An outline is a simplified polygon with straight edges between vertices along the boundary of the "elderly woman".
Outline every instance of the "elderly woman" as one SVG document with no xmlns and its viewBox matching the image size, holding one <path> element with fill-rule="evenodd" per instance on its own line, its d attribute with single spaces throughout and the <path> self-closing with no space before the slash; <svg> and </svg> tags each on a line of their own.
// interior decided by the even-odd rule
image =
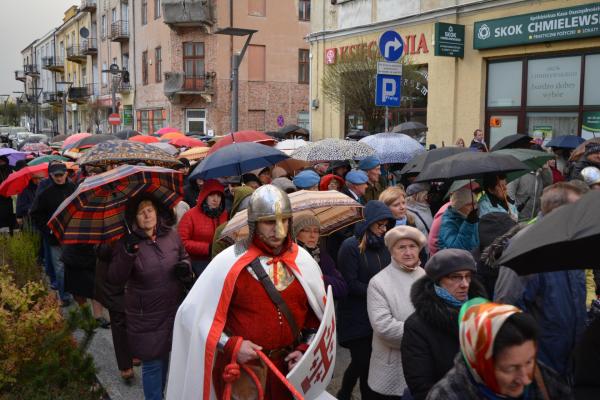
<svg viewBox="0 0 600 400">
<path fill-rule="evenodd" d="M 324 247 L 319 245 L 320 231 L 320 224 L 318 219 L 311 213 L 301 213 L 294 216 L 293 221 L 293 234 L 298 245 L 306 249 L 320 266 L 326 288 L 331 285 L 334 298 L 338 299 L 346 296 L 348 291 L 346 283 L 340 272 L 336 268 L 335 263 Z"/>
<path fill-rule="evenodd" d="M 447 400 L 510 399 L 545 400 L 554 399 L 574 399 L 570 388 L 559 375 L 536 360 L 537 351 L 538 329 L 534 319 L 513 306 L 486 302 L 478 298 L 470 301 L 462 307 L 460 314 L 460 354 L 456 356 L 454 366 L 443 379 L 434 386 L 427 397 L 428 400 L 443 399 Z"/>
<path fill-rule="evenodd" d="M 428 202 L 428 198 L 430 187 L 429 183 L 413 183 L 406 188 L 407 202 L 407 209 L 414 214 L 416 227 L 427 236 L 430 232 L 433 221 L 433 217 L 430 206 Z"/>
<path fill-rule="evenodd" d="M 443 249 L 432 256 L 425 266 L 425 275 L 412 285 L 410 296 L 415 312 L 406 320 L 401 345 L 402 364 L 407 367 L 403 370 L 407 385 L 415 400 L 424 400 L 433 385 L 438 381 L 452 368 L 454 357 L 459 351 L 458 328 L 458 316 L 460 307 L 470 298 L 486 295 L 482 285 L 474 279 L 476 265 L 472 256 L 468 251 L 456 249 Z"/>
<path fill-rule="evenodd" d="M 340 191 L 344 187 L 345 183 L 344 179 L 340 176 L 333 174 L 327 174 L 321 178 L 319 186 L 319 190 L 324 191 L 333 190 Z"/>
<path fill-rule="evenodd" d="M 418 229 L 408 226 L 397 226 L 385 234 L 385 243 L 391 255 L 391 263 L 384 269 L 373 277 L 369 284 L 367 294 L 367 309 L 373 332 L 372 350 L 369 373 L 369 387 L 377 393 L 384 395 L 386 399 L 400 399 L 406 388 L 400 351 L 400 345 L 404 332 L 404 323 L 413 312 L 414 308 L 410 301 L 410 291 L 414 282 L 426 274 L 420 266 L 419 253 L 426 243 L 426 238 Z"/>
<path fill-rule="evenodd" d="M 348 238 L 343 242 L 338 255 L 339 269 L 347 283 L 349 291 L 347 296 L 339 300 L 337 312 L 338 324 L 338 340 L 343 347 L 350 348 L 351 361 L 344 374 L 341 387 L 336 397 L 341 400 L 350 399 L 356 381 L 360 379 L 360 391 L 363 399 L 369 399 L 375 395 L 368 385 L 369 364 L 371 356 L 372 338 L 373 333 L 367 310 L 367 290 L 370 279 L 390 264 L 390 254 L 384 243 L 384 236 L 388 229 L 394 226 L 395 220 L 389 208 L 382 201 L 372 200 L 364 207 L 364 214 L 365 220 L 356 224 L 354 236 Z"/>
<path fill-rule="evenodd" d="M 131 201 L 126 211 L 126 218 L 132 232 L 119 241 L 114 248 L 108 271 L 108 281 L 115 285 L 125 285 L 125 309 L 128 341 L 132 355 L 142 361 L 142 380 L 145 400 L 162 400 L 165 383 L 175 315 L 184 296 L 184 287 L 179 278 L 188 277 L 191 273 L 189 258 L 176 231 L 171 228 L 174 219 L 173 215 L 165 210 L 159 216 L 159 208 L 156 202 L 148 198 L 138 198 Z"/>
</svg>

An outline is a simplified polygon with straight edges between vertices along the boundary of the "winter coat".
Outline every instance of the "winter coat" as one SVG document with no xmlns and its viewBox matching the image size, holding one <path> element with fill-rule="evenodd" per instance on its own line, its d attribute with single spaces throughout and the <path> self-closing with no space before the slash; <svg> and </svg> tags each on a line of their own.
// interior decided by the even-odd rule
<svg viewBox="0 0 600 400">
<path fill-rule="evenodd" d="M 447 375 L 434 386 L 429 393 L 426 400 L 488 400 L 487 396 L 483 395 L 479 388 L 475 384 L 470 372 L 467 367 L 463 355 L 456 355 L 454 366 Z M 538 366 L 547 391 L 551 399 L 569 400 L 574 399 L 571 389 L 556 372 L 547 367 L 542 363 L 538 362 Z M 526 400 L 547 400 L 534 380 L 528 389 Z"/>
<path fill-rule="evenodd" d="M 94 298 L 110 311 L 124 313 L 124 300 L 125 284 L 113 284 L 108 281 L 108 272 L 112 257 L 113 248 L 117 242 L 105 243 L 96 246 L 96 266 L 95 285 Z"/>
<path fill-rule="evenodd" d="M 368 383 L 370 388 L 379 393 L 392 396 L 401 396 L 406 388 L 401 357 L 400 347 L 404 331 L 404 323 L 415 310 L 410 300 L 410 291 L 414 282 L 426 274 L 421 266 L 411 272 L 404 271 L 393 259 L 388 266 L 372 278 L 368 286 L 367 297 L 367 307 L 369 318 L 373 331 L 372 351 L 369 369 Z"/>
<path fill-rule="evenodd" d="M 209 180 L 204 183 L 201 193 L 200 192 L 196 206 L 190 209 L 182 218 L 178 226 L 178 231 L 187 252 L 193 261 L 201 261 L 207 264 L 211 258 L 211 247 L 215 232 L 218 226 L 227 221 L 227 212 L 223 211 L 218 217 L 212 218 L 206 215 L 202 209 L 202 204 L 210 193 L 218 192 L 223 194 L 223 188 L 217 181 Z"/>
<path fill-rule="evenodd" d="M 413 201 L 407 201 L 407 209 L 412 212 L 415 218 L 416 227 L 427 237 L 431 229 L 431 226 L 433 222 L 433 217 L 430 208 L 428 204 L 421 203 Z"/>
<path fill-rule="evenodd" d="M 44 188 L 39 187 L 30 210 L 30 215 L 36 227 L 40 230 L 51 246 L 58 246 L 59 244 L 57 239 L 51 232 L 47 225 L 48 222 L 61 203 L 75 191 L 76 187 L 71 181 L 67 180 L 64 185 L 58 185 L 53 182 Z"/>
<path fill-rule="evenodd" d="M 64 264 L 64 279 L 65 291 L 75 295 L 90 299 L 94 297 L 96 259 L 96 255 L 94 245 L 90 244 L 72 244 L 62 246 L 62 251 L 61 258 Z"/>
<path fill-rule="evenodd" d="M 600 398 L 600 370 L 597 365 L 600 365 L 600 319 L 597 315 L 583 334 L 581 341 L 576 350 L 575 357 L 575 380 L 576 394 L 583 390 L 590 394 L 587 399 L 596 399 Z"/>
<path fill-rule="evenodd" d="M 434 282 L 430 277 L 424 276 L 413 284 L 410 295 L 415 311 L 404 323 L 404 333 L 401 345 L 402 364 L 404 365 L 404 376 L 411 393 L 415 400 L 421 400 L 425 399 L 429 390 L 437 382 L 452 368 L 455 355 L 459 352 L 459 329 L 458 320 L 459 308 L 451 307 L 435 293 Z M 484 287 L 474 278 L 469 286 L 469 298 L 480 297 L 486 297 Z"/>
<path fill-rule="evenodd" d="M 478 230 L 478 223 L 469 223 L 463 215 L 449 206 L 448 209 L 444 212 L 438 236 L 438 250 L 449 248 L 463 249 L 469 251 L 471 251 L 479 247 Z"/>
<path fill-rule="evenodd" d="M 552 183 L 552 172 L 546 168 L 542 168 L 537 171 L 533 171 L 528 173 L 509 183 L 507 186 L 508 195 L 515 200 L 519 215 L 519 221 L 525 221 L 535 218 L 540 210 L 541 198 L 542 192 L 544 188 Z"/>
<path fill-rule="evenodd" d="M 536 320 L 540 329 L 538 358 L 547 365 L 561 374 L 570 373 L 570 363 L 573 352 L 585 328 L 586 312 L 586 299 L 585 272 L 581 270 L 559 271 L 534 274 L 523 277 L 517 276 L 515 272 L 505 267 L 501 267 L 499 275 L 495 288 L 495 300 L 512 304 L 530 313 Z"/>
<path fill-rule="evenodd" d="M 378 182 L 374 184 L 369 181 L 368 186 L 365 191 L 364 198 L 365 203 L 372 200 L 378 200 L 380 195 L 387 187 L 387 181 L 382 174 Z"/>
<path fill-rule="evenodd" d="M 33 181 L 30 181 L 23 191 L 17 196 L 16 211 L 16 218 L 23 218 L 28 216 L 34 200 L 36 191 L 38 185 L 33 183 Z"/>
<path fill-rule="evenodd" d="M 141 240 L 138 251 L 132 254 L 126 251 L 124 238 L 117 242 L 114 248 L 108 272 L 108 282 L 114 285 L 125 285 L 125 307 L 128 341 L 133 355 L 143 361 L 148 361 L 167 357 L 170 352 L 175 315 L 184 295 L 183 286 L 175 275 L 174 268 L 179 261 L 189 263 L 189 258 L 176 231 L 160 224 L 154 241 L 136 228 L 134 232 Z"/>
<path fill-rule="evenodd" d="M 225 239 L 220 239 L 221 234 L 226 226 L 228 221 L 226 221 L 217 227 L 215 231 L 212 243 L 211 258 L 213 258 L 232 244 L 233 244 L 233 240 Z M 230 219 L 234 217 L 238 210 L 243 200 L 250 196 L 253 192 L 252 188 L 248 186 L 242 186 L 234 188 L 234 197 L 232 205 L 231 211 L 228 215 Z"/>
<path fill-rule="evenodd" d="M 441 207 L 436 213 L 433 219 L 428 237 L 428 242 L 427 246 L 431 257 L 439 250 L 439 233 L 441 226 L 443 216 L 446 211 L 449 207 L 450 203 L 448 202 Z"/>
<path fill-rule="evenodd" d="M 198 197 L 200 193 L 200 190 L 197 185 L 195 179 L 192 180 L 188 179 L 184 187 L 184 200 L 191 208 L 195 207 Z"/>
<path fill-rule="evenodd" d="M 489 193 L 485 192 L 479 200 L 478 205 L 478 213 L 479 217 L 492 212 L 502 212 L 509 213 L 514 220 L 518 219 L 519 213 L 516 206 L 513 201 L 509 198 L 508 201 L 508 209 L 504 208 L 503 203 L 498 200 L 495 196 Z"/>
<path fill-rule="evenodd" d="M 355 225 L 355 235 L 347 239 L 343 242 L 338 255 L 338 268 L 348 285 L 348 295 L 339 300 L 337 312 L 338 324 L 338 337 L 340 344 L 345 345 L 348 341 L 372 336 L 372 330 L 369 320 L 367 309 L 367 290 L 370 279 L 390 264 L 391 258 L 388 250 L 382 240 L 378 243 L 367 244 L 365 251 L 361 253 L 359 247 L 360 242 L 367 232 L 369 226 L 377 221 L 388 219 L 393 224 L 393 217 L 389 208 L 379 201 L 374 201 L 365 208 L 365 220 Z"/>
<path fill-rule="evenodd" d="M 342 275 L 338 270 L 333 259 L 329 254 L 324 246 L 321 245 L 317 248 L 319 252 L 318 257 L 318 263 L 322 273 L 326 290 L 328 286 L 332 286 L 332 292 L 334 299 L 344 298 L 348 293 L 348 287 Z M 305 248 L 311 255 L 317 259 L 312 250 L 306 247 L 299 242 L 297 243 Z"/>
<path fill-rule="evenodd" d="M 600 168 L 600 165 L 597 164 L 590 161 L 585 157 L 580 160 L 576 161 L 572 163 L 567 166 L 567 171 L 565 171 L 565 175 L 568 181 L 575 179 L 583 180 L 581 175 L 581 171 L 585 168 L 589 166 L 593 166 L 599 168 Z"/>
<path fill-rule="evenodd" d="M 0 196 L 0 227 L 8 227 L 11 229 L 15 227 L 16 223 L 16 219 L 14 211 L 12 198 L 8 197 Z M 4 182 L 12 172 L 12 168 L 8 164 L 8 159 L 5 155 L 1 157 L 6 161 L 6 164 L 0 167 L 0 183 Z"/>
</svg>

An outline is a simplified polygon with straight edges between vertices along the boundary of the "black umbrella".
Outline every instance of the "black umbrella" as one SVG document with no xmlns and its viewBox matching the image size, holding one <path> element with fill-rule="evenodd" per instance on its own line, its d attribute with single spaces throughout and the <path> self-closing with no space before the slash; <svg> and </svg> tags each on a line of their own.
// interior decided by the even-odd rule
<svg viewBox="0 0 600 400">
<path fill-rule="evenodd" d="M 591 191 L 576 202 L 558 208 L 521 231 L 512 238 L 509 245 L 498 262 L 498 265 L 505 265 L 515 270 L 518 274 L 523 275 L 533 273 L 575 269 L 583 269 L 598 266 L 598 256 L 595 251 L 600 244 L 600 191 Z"/>
<path fill-rule="evenodd" d="M 412 174 L 419 173 L 423 170 L 425 166 L 437 161 L 453 155 L 468 151 L 469 149 L 462 147 L 441 147 L 443 148 L 438 148 L 422 153 L 418 154 L 414 157 L 404 166 L 400 172 L 402 174 Z"/>
<path fill-rule="evenodd" d="M 426 166 L 416 178 L 415 182 L 432 181 L 445 181 L 461 179 L 470 179 L 479 178 L 488 173 L 505 173 L 526 170 L 531 170 L 528 166 L 511 155 L 466 151 L 442 159 L 434 162 Z"/>
<path fill-rule="evenodd" d="M 285 134 L 294 133 L 298 133 L 303 134 L 308 132 L 307 130 L 296 125 L 291 124 L 285 126 L 278 130 L 278 132 Z"/>
<path fill-rule="evenodd" d="M 498 150 L 508 148 L 518 148 L 528 144 L 532 139 L 530 136 L 522 134 L 513 134 L 503 138 L 491 148 L 491 152 Z"/>
<path fill-rule="evenodd" d="M 402 133 L 406 134 L 415 135 L 424 132 L 428 130 L 427 126 L 419 122 L 413 121 L 409 121 L 400 124 L 396 126 L 392 129 L 392 132 L 397 133 Z"/>
<path fill-rule="evenodd" d="M 115 132 L 115 137 L 119 138 L 120 139 L 126 140 L 130 138 L 135 136 L 140 135 L 140 133 L 134 130 L 130 129 L 126 130 L 122 130 L 116 133 Z"/>
<path fill-rule="evenodd" d="M 346 137 L 347 139 L 358 140 L 359 140 L 371 135 L 370 132 L 361 130 L 357 130 L 355 131 L 351 131 Z"/>
</svg>

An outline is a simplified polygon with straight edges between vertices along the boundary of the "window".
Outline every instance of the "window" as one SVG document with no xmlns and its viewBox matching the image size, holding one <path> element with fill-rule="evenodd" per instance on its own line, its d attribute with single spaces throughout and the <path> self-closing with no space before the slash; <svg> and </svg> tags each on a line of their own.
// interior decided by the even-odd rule
<svg viewBox="0 0 600 400">
<path fill-rule="evenodd" d="M 152 110 L 142 110 L 137 112 L 137 126 L 139 130 L 143 133 L 150 134 L 164 127 L 165 119 L 165 110 L 161 109 L 154 109 Z"/>
<path fill-rule="evenodd" d="M 106 87 L 108 83 L 108 73 L 103 71 L 106 71 L 108 68 L 107 64 L 108 63 L 104 62 L 102 64 L 102 73 L 101 82 L 103 87 Z"/>
<path fill-rule="evenodd" d="M 592 55 L 587 55 L 585 63 L 584 105 L 600 105 L 600 91 L 597 86 L 600 81 L 600 54 L 594 54 Z"/>
<path fill-rule="evenodd" d="M 157 47 L 156 49 L 155 47 L 155 82 L 158 82 L 157 83 L 162 81 L 162 64 L 161 47 Z"/>
<path fill-rule="evenodd" d="M 204 134 L 206 127 L 206 110 L 202 109 L 186 109 L 186 133 L 191 133 Z"/>
<path fill-rule="evenodd" d="M 575 56 L 573 57 L 565 57 L 536 59 L 528 61 L 527 106 L 554 106 L 579 105 L 581 72 L 581 56 Z"/>
<path fill-rule="evenodd" d="M 487 103 L 488 107 L 512 107 L 521 105 L 522 66 L 522 61 L 512 61 L 510 62 L 503 62 L 490 64 L 488 74 L 488 98 Z"/>
<path fill-rule="evenodd" d="M 157 19 L 161 17 L 161 0 L 154 0 L 154 19 Z"/>
<path fill-rule="evenodd" d="M 310 0 L 298 0 L 299 12 L 299 20 L 304 21 L 310 21 Z"/>
<path fill-rule="evenodd" d="M 297 125 L 302 128 L 309 130 L 310 130 L 309 125 L 310 127 L 310 116 L 308 111 L 300 111 L 299 113 L 298 111 L 297 121 Z"/>
<path fill-rule="evenodd" d="M 117 13 L 117 9 L 116 8 L 112 8 L 111 13 L 111 23 L 113 23 L 113 24 L 118 21 Z"/>
<path fill-rule="evenodd" d="M 101 20 L 101 38 L 103 41 L 106 37 L 107 33 L 107 24 L 106 15 L 102 15 Z"/>
<path fill-rule="evenodd" d="M 261 45 L 249 45 L 248 50 L 248 81 L 265 81 L 265 52 L 266 54 L 265 46 Z"/>
<path fill-rule="evenodd" d="M 148 110 L 143 110 L 139 112 L 138 124 L 137 125 L 139 130 L 143 133 L 150 134 L 150 117 L 149 119 L 150 111 Z"/>
<path fill-rule="evenodd" d="M 302 83 L 305 84 L 309 83 L 309 65 L 310 67 L 309 58 L 309 50 L 305 49 L 299 49 L 299 62 L 298 79 L 298 83 Z"/>
<path fill-rule="evenodd" d="M 205 55 L 204 42 L 183 42 L 183 48 L 184 52 L 183 56 L 184 72 L 185 77 L 184 88 L 187 90 L 201 90 L 204 88 L 205 66 L 204 62 Z"/>
<path fill-rule="evenodd" d="M 142 84 L 147 86 L 148 82 L 148 53 L 149 52 L 146 51 L 142 52 Z"/>
<path fill-rule="evenodd" d="M 266 0 L 248 0 L 248 15 L 255 16 L 259 16 L 264 17 L 266 14 Z"/>
<path fill-rule="evenodd" d="M 142 0 L 141 5 L 141 23 L 142 25 L 146 25 L 147 23 L 147 0 Z"/>
<path fill-rule="evenodd" d="M 122 67 L 120 67 L 124 70 L 129 70 L 128 66 L 129 64 L 129 54 L 127 53 L 123 53 L 122 56 Z"/>
<path fill-rule="evenodd" d="M 152 121 L 151 125 L 153 129 L 152 128 L 152 132 L 155 132 L 164 127 L 164 118 L 163 111 L 164 110 L 160 109 L 158 110 L 154 110 L 152 113 Z"/>
</svg>

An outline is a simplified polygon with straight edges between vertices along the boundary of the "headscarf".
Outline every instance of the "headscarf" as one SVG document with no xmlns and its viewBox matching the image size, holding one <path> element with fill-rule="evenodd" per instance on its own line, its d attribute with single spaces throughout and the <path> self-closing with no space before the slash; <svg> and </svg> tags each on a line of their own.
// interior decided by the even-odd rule
<svg viewBox="0 0 600 400">
<path fill-rule="evenodd" d="M 521 312 L 518 308 L 511 305 L 493 303 L 479 297 L 468 301 L 461 308 L 459 315 L 459 329 L 460 349 L 473 378 L 477 383 L 486 387 L 495 393 L 499 393 L 500 389 L 495 376 L 494 368 L 493 350 L 496 337 L 504 322 L 513 314 Z"/>
</svg>

